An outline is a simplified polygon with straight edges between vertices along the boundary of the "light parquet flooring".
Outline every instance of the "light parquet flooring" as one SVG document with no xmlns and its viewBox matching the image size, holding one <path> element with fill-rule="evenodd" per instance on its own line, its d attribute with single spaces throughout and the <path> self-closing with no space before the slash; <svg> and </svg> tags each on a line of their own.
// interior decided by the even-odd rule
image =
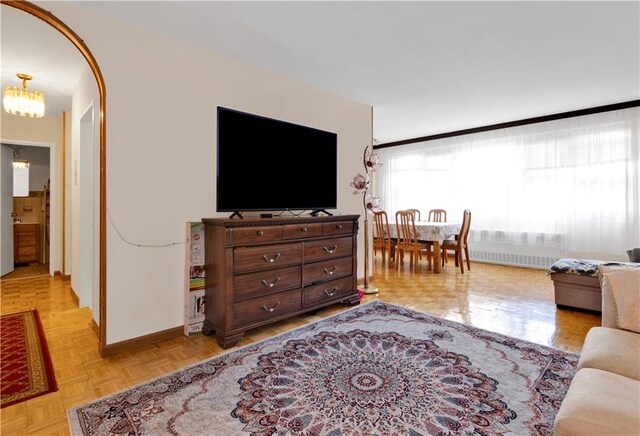
<svg viewBox="0 0 640 436">
<path fill-rule="evenodd" d="M 44 277 L 49 276 L 49 264 L 39 264 L 35 265 L 29 265 L 19 266 L 15 267 L 13 271 L 1 277 L 0 281 L 4 281 L 16 279 L 32 278 L 39 277 Z"/>
<path fill-rule="evenodd" d="M 78 309 L 67 282 L 59 278 L 41 277 L 32 279 L 1 281 L 1 313 L 5 314 L 32 308 L 38 308 L 50 350 L 59 390 L 0 410 L 0 435 L 69 435 L 66 414 L 67 409 L 195 363 L 223 352 L 212 336 L 181 337 L 148 346 L 140 350 L 103 358 L 97 353 L 97 339 L 91 325 L 91 312 L 86 308 Z M 580 352 L 587 330 L 601 323 L 598 315 L 576 311 L 556 309 L 553 300 L 552 280 L 542 271 L 477 263 L 472 263 L 472 270 L 461 274 L 450 259 L 442 274 L 433 274 L 421 261 L 417 273 L 413 273 L 407 262 L 397 271 L 384 265 L 378 254 L 372 267 L 379 293 L 365 296 L 363 302 L 379 300 L 404 306 L 507 335 L 576 353 Z M 302 315 L 248 332 L 239 345 L 245 345 L 342 311 L 350 306 L 337 304 L 314 314 Z"/>
</svg>

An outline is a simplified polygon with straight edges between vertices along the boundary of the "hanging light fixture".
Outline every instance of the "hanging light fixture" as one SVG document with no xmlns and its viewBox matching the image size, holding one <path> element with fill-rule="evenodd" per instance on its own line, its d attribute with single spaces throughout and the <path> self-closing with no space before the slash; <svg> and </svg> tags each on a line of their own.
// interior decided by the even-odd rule
<svg viewBox="0 0 640 436">
<path fill-rule="evenodd" d="M 29 91 L 27 88 L 27 81 L 32 79 L 32 76 L 26 74 L 18 73 L 17 77 L 22 80 L 22 88 L 8 86 L 4 88 L 3 101 L 3 106 L 6 112 L 16 115 L 38 118 L 43 117 L 45 113 L 44 94 L 39 91 Z"/>
</svg>

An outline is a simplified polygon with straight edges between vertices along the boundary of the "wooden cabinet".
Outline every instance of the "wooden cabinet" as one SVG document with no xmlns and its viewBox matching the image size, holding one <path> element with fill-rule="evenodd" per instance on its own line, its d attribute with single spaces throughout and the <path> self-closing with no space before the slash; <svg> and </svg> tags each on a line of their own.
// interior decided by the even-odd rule
<svg viewBox="0 0 640 436">
<path fill-rule="evenodd" d="M 14 225 L 14 263 L 39 262 L 40 248 L 40 223 L 19 223 Z"/>
<path fill-rule="evenodd" d="M 340 302 L 359 303 L 357 292 L 357 247 L 358 215 L 251 219 L 234 220 L 225 218 L 202 219 L 205 226 L 205 252 L 206 274 L 204 335 L 215 334 L 220 345 L 225 349 L 234 346 L 243 336 L 246 330 Z"/>
</svg>

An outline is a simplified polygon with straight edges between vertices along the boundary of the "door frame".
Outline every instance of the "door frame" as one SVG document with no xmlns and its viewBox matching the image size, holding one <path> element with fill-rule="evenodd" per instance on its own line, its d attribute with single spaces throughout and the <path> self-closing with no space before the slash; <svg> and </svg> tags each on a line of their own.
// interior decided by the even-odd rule
<svg viewBox="0 0 640 436">
<path fill-rule="evenodd" d="M 11 0 L 0 0 L 1 4 L 26 12 L 50 25 L 57 30 L 77 48 L 86 60 L 96 80 L 100 99 L 99 104 L 99 227 L 99 324 L 98 351 L 103 357 L 106 345 L 107 310 L 106 293 L 106 275 L 107 271 L 106 256 L 107 251 L 106 242 L 106 85 L 97 61 L 82 39 L 67 25 L 51 13 L 27 1 Z"/>
<path fill-rule="evenodd" d="M 54 143 L 18 140 L 0 138 L 0 143 L 10 146 L 15 145 L 31 147 L 38 147 L 49 148 L 49 168 L 50 190 L 50 201 L 51 205 L 50 218 L 50 229 L 49 238 L 50 244 L 48 261 L 49 263 L 49 273 L 52 277 L 55 271 L 53 259 L 53 253 L 57 252 L 57 248 L 65 242 L 52 237 L 53 233 L 57 234 L 57 229 L 60 225 L 64 226 L 64 221 L 58 224 L 57 215 L 58 207 L 64 207 L 64 202 L 57 194 L 57 187 L 59 182 L 56 177 L 56 173 L 57 165 L 61 165 L 56 159 L 56 147 Z M 61 269 L 64 264 L 64 258 L 61 258 Z M 64 193 L 61 195 L 64 197 Z"/>
</svg>

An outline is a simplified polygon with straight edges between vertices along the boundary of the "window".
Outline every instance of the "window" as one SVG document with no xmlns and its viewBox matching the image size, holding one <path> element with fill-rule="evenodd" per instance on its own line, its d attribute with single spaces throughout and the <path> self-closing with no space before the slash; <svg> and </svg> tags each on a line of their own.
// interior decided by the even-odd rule
<svg viewBox="0 0 640 436">
<path fill-rule="evenodd" d="M 384 208 L 391 211 L 412 207 L 423 209 L 442 208 L 448 211 L 449 220 L 461 219 L 463 209 L 471 209 L 473 214 L 471 240 L 561 250 L 567 252 L 623 255 L 628 248 L 640 245 L 638 154 L 640 108 L 628 109 L 540 123 L 381 149 L 377 151 L 385 164 L 378 172 L 376 187 Z"/>
</svg>

